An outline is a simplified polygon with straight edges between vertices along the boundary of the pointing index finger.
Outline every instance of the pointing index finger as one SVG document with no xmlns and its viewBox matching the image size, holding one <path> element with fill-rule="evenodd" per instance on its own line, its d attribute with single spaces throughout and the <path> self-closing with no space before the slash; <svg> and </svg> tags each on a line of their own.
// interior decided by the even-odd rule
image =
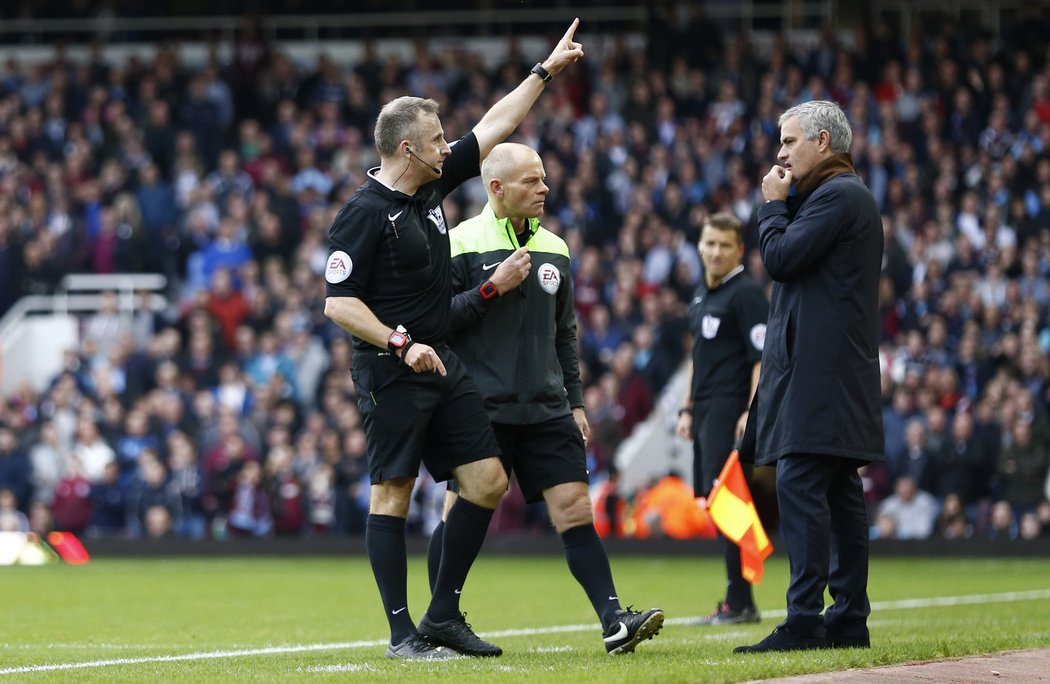
<svg viewBox="0 0 1050 684">
<path fill-rule="evenodd" d="M 579 24 L 579 19 L 577 16 L 566 32 L 562 39 L 566 44 L 566 45 L 571 47 L 573 41 L 574 33 Z"/>
</svg>

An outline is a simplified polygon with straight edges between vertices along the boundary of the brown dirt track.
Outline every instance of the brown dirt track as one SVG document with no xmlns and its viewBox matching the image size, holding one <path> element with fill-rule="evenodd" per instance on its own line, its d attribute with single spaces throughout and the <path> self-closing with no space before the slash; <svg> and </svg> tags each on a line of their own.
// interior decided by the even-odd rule
<svg viewBox="0 0 1050 684">
<path fill-rule="evenodd" d="M 775 684 L 821 682 L 934 682 L 947 684 L 989 682 L 1033 682 L 1050 681 L 1050 649 L 1006 652 L 994 654 L 905 664 L 790 677 L 762 681 L 777 682 Z"/>
</svg>

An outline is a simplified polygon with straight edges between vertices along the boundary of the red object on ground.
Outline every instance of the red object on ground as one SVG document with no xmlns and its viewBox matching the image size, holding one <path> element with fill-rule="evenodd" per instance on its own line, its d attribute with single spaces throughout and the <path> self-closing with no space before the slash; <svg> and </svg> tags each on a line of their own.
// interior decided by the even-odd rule
<svg viewBox="0 0 1050 684">
<path fill-rule="evenodd" d="M 47 542 L 58 554 L 65 562 L 75 565 L 84 564 L 90 560 L 90 555 L 77 537 L 71 533 L 54 531 L 47 534 Z"/>
</svg>

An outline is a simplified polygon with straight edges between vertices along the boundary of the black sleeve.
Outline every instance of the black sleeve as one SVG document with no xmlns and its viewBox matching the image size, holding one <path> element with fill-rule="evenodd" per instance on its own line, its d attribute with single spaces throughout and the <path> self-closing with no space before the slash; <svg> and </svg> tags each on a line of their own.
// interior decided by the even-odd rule
<svg viewBox="0 0 1050 684">
<path fill-rule="evenodd" d="M 557 328 L 555 338 L 556 351 L 562 371 L 568 401 L 571 408 L 584 407 L 582 383 L 580 379 L 577 346 L 577 330 L 571 273 L 567 270 L 562 276 L 562 287 L 558 288 L 555 314 Z"/>
<path fill-rule="evenodd" d="M 849 198 L 837 188 L 826 188 L 821 187 L 807 200 L 793 219 L 789 215 L 786 203 L 778 201 L 767 202 L 759 211 L 760 248 L 765 269 L 772 279 L 781 282 L 797 277 L 826 255 L 835 245 L 845 221 Z"/>
<path fill-rule="evenodd" d="M 453 295 L 449 328 L 450 334 L 457 334 L 474 325 L 483 317 L 489 302 L 482 297 L 479 289 L 480 283 L 474 283 L 469 271 L 469 260 L 467 254 L 461 254 L 452 258 L 451 269 L 452 291 L 457 294 Z"/>
<path fill-rule="evenodd" d="M 442 170 L 442 177 L 435 182 L 438 186 L 442 197 L 446 196 L 464 182 L 480 174 L 480 151 L 475 135 L 471 132 L 451 145 L 452 153 L 445 161 Z"/>
<path fill-rule="evenodd" d="M 329 232 L 329 255 L 325 270 L 326 296 L 349 296 L 362 298 L 365 292 L 383 224 L 355 202 L 350 202 L 342 208 L 334 220 Z"/>
<path fill-rule="evenodd" d="M 761 287 L 756 284 L 748 283 L 748 287 L 742 288 L 736 298 L 737 317 L 741 336 L 745 341 L 748 362 L 753 365 L 761 360 L 764 345 L 769 306 Z"/>
</svg>

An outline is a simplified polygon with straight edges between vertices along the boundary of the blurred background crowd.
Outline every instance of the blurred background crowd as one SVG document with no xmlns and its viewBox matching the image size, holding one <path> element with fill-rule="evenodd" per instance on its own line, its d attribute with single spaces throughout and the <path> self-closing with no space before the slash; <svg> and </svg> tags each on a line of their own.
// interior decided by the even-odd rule
<svg viewBox="0 0 1050 684">
<path fill-rule="evenodd" d="M 52 293 L 65 273 L 157 272 L 168 277 L 167 310 L 121 306 L 112 292 L 82 323 L 82 342 L 43 392 L 24 387 L 0 399 L 0 528 L 138 537 L 217 537 L 357 534 L 363 530 L 368 493 L 364 432 L 355 402 L 348 335 L 323 317 L 327 230 L 334 215 L 377 161 L 370 136 L 379 105 L 404 93 L 438 99 L 448 140 L 466 133 L 494 100 L 518 84 L 534 63 L 510 37 L 506 57 L 492 64 L 469 39 L 454 50 L 436 50 L 419 37 L 412 60 L 383 53 L 366 37 L 360 61 L 294 60 L 250 20 L 233 36 L 232 58 L 185 64 L 176 43 L 163 44 L 149 57 L 107 62 L 99 47 L 86 59 L 71 60 L 60 45 L 44 63 L 0 63 L 0 315 L 21 295 Z M 750 225 L 746 268 L 768 284 L 754 243 L 758 182 L 776 158 L 779 112 L 803 100 L 832 98 L 843 106 L 854 128 L 853 160 L 881 207 L 886 242 L 881 297 L 886 462 L 863 470 L 875 538 L 1033 538 L 1050 536 L 1050 417 L 1050 324 L 1050 55 L 1046 19 L 1005 23 L 996 32 L 947 20 L 913 27 L 907 39 L 878 17 L 847 34 L 825 28 L 810 46 L 797 46 L 781 33 L 759 49 L 746 34 L 727 32 L 691 3 L 653 8 L 641 48 L 611 37 L 599 59 L 586 58 L 554 80 L 513 138 L 540 150 L 550 187 L 543 224 L 566 239 L 571 249 L 585 399 L 593 431 L 588 456 L 596 484 L 607 478 L 618 446 L 650 412 L 690 348 L 685 311 L 702 271 L 695 245 L 705 216 L 728 209 Z M 444 204 L 450 226 L 480 210 L 485 192 L 479 181 L 466 184 Z M 511 495 L 496 518 L 498 528 L 543 527 L 536 513 Z M 423 477 L 410 525 L 425 532 L 443 492 Z"/>
</svg>

